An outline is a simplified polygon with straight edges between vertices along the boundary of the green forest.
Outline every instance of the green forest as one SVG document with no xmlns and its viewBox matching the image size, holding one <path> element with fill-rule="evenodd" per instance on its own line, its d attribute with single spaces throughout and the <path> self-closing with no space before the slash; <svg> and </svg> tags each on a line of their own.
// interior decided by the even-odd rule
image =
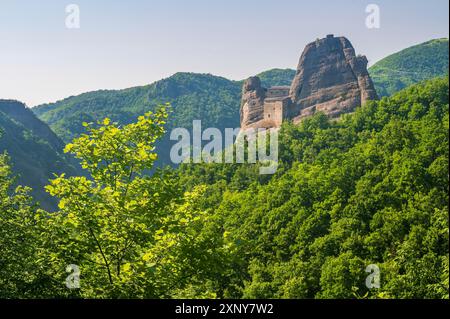
<svg viewBox="0 0 450 319">
<path fill-rule="evenodd" d="M 23 103 L 11 100 L 4 100 L 0 99 L 0 153 L 7 152 L 11 159 L 9 163 L 14 173 L 16 180 L 14 185 L 25 185 L 31 188 L 30 193 L 36 201 L 39 201 L 42 207 L 48 210 L 52 210 L 56 208 L 57 204 L 57 200 L 47 195 L 44 188 L 54 173 L 60 174 L 64 172 L 71 175 L 82 174 L 79 165 L 67 154 L 63 154 L 64 143 L 46 124 L 38 120 L 31 110 L 26 107 Z"/>
<path fill-rule="evenodd" d="M 373 81 L 379 96 L 389 96 L 398 91 L 408 86 L 418 82 L 438 76 L 448 75 L 449 65 L 449 42 L 447 38 L 441 38 L 432 40 L 407 48 L 389 56 L 379 61 L 369 68 L 369 72 Z"/>
<path fill-rule="evenodd" d="M 183 104 L 161 104 L 121 123 L 115 114 L 99 113 L 104 119 L 97 121 L 87 113 L 74 114 L 77 136 L 64 135 L 66 156 L 73 155 L 81 164 L 85 174 L 56 174 L 45 189 L 59 204 L 56 212 L 48 212 L 35 203 L 28 187 L 15 186 L 8 154 L 0 155 L 0 298 L 449 298 L 449 230 L 448 219 L 449 167 L 449 77 L 430 80 L 410 86 L 391 96 L 370 102 L 338 120 L 331 120 L 320 112 L 296 125 L 286 121 L 280 131 L 279 170 L 273 175 L 258 175 L 258 164 L 184 164 L 176 168 L 154 167 L 159 155 L 156 148 L 175 118 L 188 119 L 178 113 Z M 366 282 L 370 265 L 379 268 L 380 287 L 368 289 Z M 224 113 L 223 126 L 235 124 L 232 114 L 218 107 L 210 109 L 209 119 Z M 138 90 L 126 100 L 133 112 L 138 100 L 147 95 Z M 216 97 L 225 94 L 228 99 L 239 98 L 239 91 L 218 91 Z M 156 91 L 175 92 L 169 80 Z M 50 123 L 54 113 L 50 110 L 44 115 Z M 181 111 L 198 113 L 202 110 L 187 108 Z M 186 85 L 195 87 L 196 83 L 185 80 Z M 79 283 L 70 280 L 79 275 Z M 62 108 L 58 112 L 71 112 Z"/>
</svg>

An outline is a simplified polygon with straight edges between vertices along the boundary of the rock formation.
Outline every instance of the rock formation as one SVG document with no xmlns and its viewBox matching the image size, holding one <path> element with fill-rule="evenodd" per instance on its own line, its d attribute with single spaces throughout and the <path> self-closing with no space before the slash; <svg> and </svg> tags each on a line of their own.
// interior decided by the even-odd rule
<svg viewBox="0 0 450 319">
<path fill-rule="evenodd" d="M 295 119 L 310 115 L 318 111 L 322 111 L 331 117 L 335 117 L 343 113 L 351 112 L 356 107 L 362 105 L 368 100 L 377 98 L 374 87 L 367 70 L 367 60 L 365 56 L 356 56 L 355 51 L 350 42 L 344 37 L 336 38 L 330 35 L 325 38 L 308 44 L 303 52 L 298 65 L 296 75 L 291 85 L 290 95 L 297 112 Z"/>
<path fill-rule="evenodd" d="M 246 127 L 250 125 L 259 121 L 263 120 L 264 116 L 264 102 L 266 90 L 261 86 L 261 80 L 257 77 L 251 77 L 244 81 L 242 92 L 241 107 L 240 115 L 241 121 L 241 127 Z"/>
<path fill-rule="evenodd" d="M 284 119 L 291 119 L 296 122 L 319 111 L 323 112 L 331 117 L 336 117 L 343 113 L 351 112 L 358 106 L 362 105 L 369 100 L 377 99 L 377 95 L 367 70 L 367 60 L 365 56 L 356 56 L 355 51 L 350 42 L 344 37 L 335 37 L 329 34 L 326 38 L 317 40 L 307 45 L 302 54 L 297 69 L 296 74 L 288 91 L 282 87 L 263 89 L 258 78 L 252 77 L 244 83 L 241 111 L 241 127 L 279 127 Z"/>
</svg>

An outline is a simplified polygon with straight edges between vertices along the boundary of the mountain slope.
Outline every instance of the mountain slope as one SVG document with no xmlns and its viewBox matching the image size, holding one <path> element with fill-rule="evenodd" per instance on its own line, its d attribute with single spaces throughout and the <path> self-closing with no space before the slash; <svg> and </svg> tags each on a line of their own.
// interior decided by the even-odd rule
<svg viewBox="0 0 450 319">
<path fill-rule="evenodd" d="M 214 279 L 193 290 L 202 292 L 215 286 L 223 298 L 414 298 L 448 298 L 449 256 L 448 218 L 449 104 L 448 77 L 426 81 L 403 90 L 388 98 L 370 102 L 353 113 L 344 115 L 340 121 L 332 121 L 323 114 L 317 114 L 297 124 L 284 123 L 279 134 L 279 167 L 274 175 L 260 175 L 257 164 L 182 164 L 178 169 L 181 182 L 188 192 L 200 184 L 207 188 L 201 200 L 202 209 L 211 211 L 210 219 L 218 222 L 218 230 L 233 257 L 221 259 L 224 263 Z M 382 275 L 379 290 L 366 287 L 367 269 L 380 269 Z M 205 228 L 203 236 L 213 237 L 210 228 Z"/>
<path fill-rule="evenodd" d="M 68 98 L 58 102 L 35 107 L 33 110 L 38 117 L 45 122 L 67 143 L 84 131 L 82 121 L 91 122 L 108 117 L 112 120 L 124 124 L 133 121 L 140 115 L 148 111 L 154 110 L 159 104 L 170 103 L 172 107 L 172 112 L 166 128 L 168 131 L 175 127 L 191 128 L 193 120 L 198 119 L 202 120 L 202 127 L 215 127 L 221 129 L 228 127 L 239 127 L 239 109 L 241 85 L 237 82 L 208 74 L 178 73 L 172 76 L 149 85 L 120 90 L 100 91 L 91 92 Z M 169 164 L 169 138 L 167 133 L 157 146 L 159 157 L 158 165 Z"/>
<path fill-rule="evenodd" d="M 275 68 L 270 70 L 264 71 L 256 76 L 260 78 L 262 86 L 266 88 L 273 86 L 290 86 L 295 75 L 296 71 L 292 69 L 279 69 Z"/>
<path fill-rule="evenodd" d="M 405 49 L 397 53 L 390 55 L 376 63 L 368 69 L 379 96 L 388 96 L 412 84 L 431 78 L 448 74 L 449 60 L 449 44 L 448 39 L 442 38 L 428 41 Z"/>
<path fill-rule="evenodd" d="M 64 172 L 70 175 L 76 173 L 75 163 L 63 154 L 64 143 L 51 130 L 46 124 L 41 121 L 23 104 L 17 101 L 9 100 L 0 100 L 0 152 L 2 153 L 6 151 L 10 156 L 14 173 L 18 175 L 18 184 L 25 185 L 33 188 L 32 194 L 37 201 L 41 202 L 42 206 L 47 209 L 53 209 L 57 203 L 46 194 L 43 187 L 48 184 L 48 180 L 53 177 L 53 173 L 60 173 Z"/>
<path fill-rule="evenodd" d="M 448 74 L 449 62 L 449 41 L 445 38 L 432 40 L 410 47 L 388 56 L 379 61 L 369 68 L 369 73 L 379 96 L 389 96 L 410 85 L 439 76 L 444 76 Z M 257 75 L 261 80 L 263 87 L 268 87 L 276 85 L 290 85 L 295 75 L 295 70 L 289 69 L 273 69 L 261 73 Z"/>
<path fill-rule="evenodd" d="M 90 92 L 75 96 L 53 103 L 37 106 L 32 109 L 38 117 L 49 125 L 59 137 L 68 142 L 83 132 L 82 121 L 94 121 L 107 117 L 119 122 L 128 123 L 144 112 L 154 109 L 158 104 L 170 102 L 173 109 L 170 123 L 170 127 L 191 127 L 193 119 L 201 119 L 204 126 L 211 126 L 219 128 L 239 126 L 239 107 L 242 81 L 233 81 L 220 77 L 208 74 L 184 73 L 177 73 L 172 76 L 149 85 L 120 90 L 103 90 Z M 279 85 L 288 85 L 296 72 L 292 69 L 272 69 L 258 75 L 266 86 Z"/>
<path fill-rule="evenodd" d="M 172 76 L 149 85 L 120 90 L 104 90 L 91 92 L 71 97 L 55 103 L 38 106 L 32 109 L 39 118 L 49 124 L 56 133 L 66 142 L 83 132 L 82 121 L 94 121 L 109 116 L 112 120 L 124 123 L 132 121 L 139 115 L 154 108 L 159 104 L 170 102 L 173 109 L 170 125 L 174 127 L 190 127 L 193 119 L 202 119 L 205 125 L 211 125 L 217 127 L 232 126 L 238 126 L 239 122 L 238 111 L 240 87 L 237 83 L 224 78 L 206 74 L 178 73 Z"/>
<path fill-rule="evenodd" d="M 208 74 L 178 73 L 170 77 L 146 86 L 135 87 L 123 90 L 101 90 L 70 97 L 58 102 L 35 107 L 33 110 L 38 117 L 52 128 L 54 132 L 66 142 L 70 142 L 73 138 L 84 132 L 83 122 L 94 122 L 108 116 L 111 120 L 121 123 L 129 123 L 145 112 L 155 109 L 157 105 L 169 102 L 173 108 L 166 130 L 176 127 L 183 127 L 188 129 L 192 128 L 192 121 L 198 119 L 202 120 L 202 128 L 213 127 L 220 129 L 239 127 L 240 121 L 239 108 L 242 82 L 230 80 Z M 291 75 L 292 70 L 281 70 L 275 69 L 262 74 L 265 82 L 271 85 L 284 85 Z M 167 134 L 157 145 L 159 157 L 158 165 L 170 164 L 169 157 L 169 139 Z"/>
<path fill-rule="evenodd" d="M 129 123 L 145 112 L 153 109 L 159 104 L 168 102 L 172 104 L 173 110 L 167 128 L 180 127 L 191 128 L 193 119 L 201 119 L 203 127 L 215 127 L 221 129 L 228 127 L 238 127 L 240 123 L 240 116 L 239 112 L 241 89 L 243 81 L 234 81 L 208 74 L 178 73 L 170 77 L 145 86 L 135 87 L 122 90 L 101 90 L 70 97 L 55 103 L 45 104 L 32 108 L 36 115 L 50 126 L 53 130 L 64 142 L 68 142 L 83 132 L 82 122 L 93 122 L 108 117 L 121 123 Z M 379 96 L 390 95 L 408 85 L 446 73 L 448 66 L 448 39 L 440 39 L 430 41 L 404 50 L 389 56 L 372 66 L 369 71 Z M 280 85 L 290 85 L 296 70 L 286 69 L 273 69 L 258 74 L 264 87 Z M 159 164 L 170 164 L 168 147 L 169 143 L 167 134 L 158 144 L 158 150 L 160 158 Z"/>
</svg>

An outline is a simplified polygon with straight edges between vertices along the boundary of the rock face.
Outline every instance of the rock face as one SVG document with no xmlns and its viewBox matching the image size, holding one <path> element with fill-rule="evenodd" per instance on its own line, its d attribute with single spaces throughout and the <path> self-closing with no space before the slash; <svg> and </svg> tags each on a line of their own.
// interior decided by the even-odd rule
<svg viewBox="0 0 450 319">
<path fill-rule="evenodd" d="M 240 113 L 241 123 L 241 127 L 247 127 L 256 122 L 263 120 L 264 116 L 264 103 L 266 91 L 261 85 L 261 80 L 257 77 L 251 77 L 244 81 L 242 92 L 241 108 Z"/>
<path fill-rule="evenodd" d="M 343 113 L 350 112 L 358 106 L 363 105 L 367 100 L 378 99 L 374 87 L 367 70 L 367 60 L 365 56 L 356 56 L 355 51 L 349 40 L 343 37 L 336 38 L 330 35 L 325 38 L 308 44 L 303 52 L 298 65 L 296 75 L 291 85 L 290 93 L 292 101 L 295 105 L 296 116 L 294 120 L 314 113 L 318 111 L 322 111 L 331 117 L 335 117 Z"/>
<path fill-rule="evenodd" d="M 288 96 L 277 96 L 278 102 L 274 104 L 274 97 L 263 98 L 264 95 L 257 95 L 256 92 L 268 92 L 260 86 L 260 82 L 254 78 L 249 79 L 244 85 L 243 93 L 249 94 L 246 88 L 251 83 L 259 85 L 254 95 L 258 97 L 255 108 L 247 103 L 249 97 L 243 94 L 241 110 L 241 127 L 277 127 L 281 125 L 281 121 L 270 121 L 274 117 L 284 120 L 290 119 L 296 122 L 319 111 L 323 112 L 331 117 L 336 117 L 343 113 L 351 112 L 358 106 L 362 105 L 369 100 L 377 99 L 377 95 L 367 70 L 367 60 L 365 56 L 356 56 L 354 48 L 346 37 L 335 37 L 329 34 L 326 38 L 317 40 L 307 45 L 300 58 L 296 73 L 289 90 Z M 273 114 L 266 114 L 269 110 Z"/>
</svg>

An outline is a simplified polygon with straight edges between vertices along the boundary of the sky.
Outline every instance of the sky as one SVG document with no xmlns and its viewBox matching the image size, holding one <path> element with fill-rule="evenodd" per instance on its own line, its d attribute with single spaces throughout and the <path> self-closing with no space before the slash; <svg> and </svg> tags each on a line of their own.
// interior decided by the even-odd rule
<svg viewBox="0 0 450 319">
<path fill-rule="evenodd" d="M 449 4 L 448 0 L 268 0 L 122 0 L 43 0 L 37 1 L 15 0 L 0 0 L 0 98 L 21 100 L 30 107 L 59 100 L 69 96 L 100 89 L 119 89 L 148 84 L 179 72 L 209 73 L 235 80 L 240 80 L 272 68 L 296 68 L 301 53 L 306 44 L 329 34 L 348 37 L 358 54 L 366 55 L 370 65 L 388 55 L 410 46 L 432 39 L 449 36 Z M 375 3 L 380 9 L 380 28 L 366 28 L 366 6 Z M 66 6 L 70 4 L 76 4 L 80 11 L 78 28 L 66 28 L 67 15 Z"/>
</svg>

